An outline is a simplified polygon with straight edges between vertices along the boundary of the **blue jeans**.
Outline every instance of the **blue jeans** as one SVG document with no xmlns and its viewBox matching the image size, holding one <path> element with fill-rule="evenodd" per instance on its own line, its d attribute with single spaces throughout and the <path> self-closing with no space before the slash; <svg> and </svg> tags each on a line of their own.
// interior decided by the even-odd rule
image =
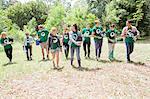
<svg viewBox="0 0 150 99">
<path fill-rule="evenodd" d="M 74 58 L 74 53 L 76 50 L 76 54 L 77 60 L 81 60 L 80 57 L 80 47 L 71 47 L 71 60 L 75 59 Z"/>
<path fill-rule="evenodd" d="M 96 58 L 100 58 L 102 48 L 103 40 L 102 38 L 101 40 L 95 41 L 95 53 L 96 51 L 95 55 L 96 53 Z"/>
<path fill-rule="evenodd" d="M 81 63 L 80 52 L 80 47 L 71 47 L 71 65 L 73 65 L 74 53 L 76 50 L 76 55 L 78 63 L 78 66 L 81 67 Z"/>
<path fill-rule="evenodd" d="M 127 56 L 127 61 L 130 61 L 130 54 L 133 52 L 134 48 L 134 42 L 126 42 L 126 46 Z"/>
</svg>

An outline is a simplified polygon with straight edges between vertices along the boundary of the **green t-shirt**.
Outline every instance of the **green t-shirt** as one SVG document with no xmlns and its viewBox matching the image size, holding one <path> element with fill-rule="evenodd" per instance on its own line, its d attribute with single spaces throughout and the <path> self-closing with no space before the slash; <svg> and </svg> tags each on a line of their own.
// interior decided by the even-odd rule
<svg viewBox="0 0 150 99">
<path fill-rule="evenodd" d="M 39 38 L 40 38 L 40 42 L 42 43 L 43 42 L 47 42 L 48 37 L 49 33 L 49 31 L 45 29 L 41 30 L 40 29 L 37 33 Z"/>
<path fill-rule="evenodd" d="M 12 48 L 11 44 L 7 44 L 10 42 L 10 38 L 3 38 L 0 40 L 1 44 L 6 44 L 4 47 L 4 49 L 8 49 Z"/>
<path fill-rule="evenodd" d="M 128 42 L 133 43 L 134 42 L 134 38 L 133 40 L 134 37 L 134 33 L 133 35 L 132 30 L 131 28 L 128 28 L 127 35 L 125 39 L 125 42 Z"/>
<path fill-rule="evenodd" d="M 79 38 L 83 38 L 81 36 L 81 33 L 77 32 L 73 32 L 71 35 L 72 39 L 76 41 L 76 42 L 79 41 L 83 41 Z M 73 41 L 71 44 L 71 47 L 81 47 L 77 45 L 76 45 Z"/>
<path fill-rule="evenodd" d="M 92 34 L 92 30 L 90 29 L 85 28 L 82 30 L 82 34 L 84 37 L 84 42 L 90 42 L 91 41 L 89 36 Z"/>
<path fill-rule="evenodd" d="M 94 37 L 94 40 L 97 41 L 102 39 L 104 35 L 102 26 L 96 27 L 95 25 L 93 28 L 94 35 L 97 37 Z M 101 38 L 96 38 L 99 37 Z"/>
<path fill-rule="evenodd" d="M 108 43 L 115 43 L 116 36 L 118 35 L 118 31 L 116 29 L 112 30 L 110 29 L 106 32 L 106 36 L 109 38 L 108 41 Z M 110 41 L 109 39 L 113 40 L 114 40 L 114 42 Z"/>
<path fill-rule="evenodd" d="M 69 33 L 64 33 L 63 38 L 63 43 L 68 44 L 69 40 Z"/>
<path fill-rule="evenodd" d="M 57 36 L 55 36 L 51 35 L 50 38 L 50 48 L 54 50 L 61 47 L 60 42 L 60 38 Z"/>
</svg>

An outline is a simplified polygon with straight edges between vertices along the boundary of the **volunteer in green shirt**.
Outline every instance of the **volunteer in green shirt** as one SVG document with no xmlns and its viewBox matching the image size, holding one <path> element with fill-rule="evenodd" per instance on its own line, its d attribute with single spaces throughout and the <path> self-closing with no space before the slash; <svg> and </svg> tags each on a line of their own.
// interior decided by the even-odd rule
<svg viewBox="0 0 150 99">
<path fill-rule="evenodd" d="M 69 31 L 68 27 L 65 27 L 64 29 L 62 43 L 63 41 L 63 46 L 65 54 L 66 59 L 68 59 L 69 51 Z"/>
<path fill-rule="evenodd" d="M 56 34 L 59 34 L 57 32 L 57 28 L 56 27 L 52 27 L 50 35 L 48 41 L 48 43 L 52 56 L 53 63 L 54 69 L 59 69 L 59 54 L 61 50 L 62 52 L 62 45 L 61 47 L 60 37 Z M 56 57 L 56 61 L 55 63 L 55 59 Z"/>
<path fill-rule="evenodd" d="M 74 57 L 74 53 L 76 50 L 77 61 L 78 59 L 78 64 L 79 70 L 81 68 L 81 64 L 80 51 L 80 47 L 82 43 L 82 36 L 80 32 L 78 31 L 78 27 L 75 23 L 73 26 L 72 24 L 71 31 L 69 34 L 70 41 L 71 47 L 71 65 L 74 66 L 73 63 Z"/>
<path fill-rule="evenodd" d="M 134 42 L 135 42 L 137 37 L 139 34 L 139 32 L 135 26 L 132 26 L 132 22 L 133 21 L 129 20 L 127 21 L 126 22 L 126 27 L 124 27 L 121 35 L 124 39 L 126 45 L 127 57 L 127 62 L 132 62 L 130 59 L 130 55 L 131 55 L 134 49 Z"/>
<path fill-rule="evenodd" d="M 118 32 L 115 28 L 115 25 L 113 24 L 111 25 L 109 30 L 107 30 L 106 35 L 108 39 L 109 55 L 109 59 L 110 61 L 114 61 L 115 57 L 114 59 L 114 48 L 117 41 L 117 38 Z"/>
<path fill-rule="evenodd" d="M 50 32 L 41 25 L 39 25 L 38 28 L 38 32 L 37 33 L 40 43 L 40 45 L 42 49 L 43 60 L 45 60 L 44 48 L 45 50 L 46 48 L 47 58 L 48 60 L 49 58 L 49 51 L 47 42 L 49 33 Z"/>
<path fill-rule="evenodd" d="M 83 38 L 83 48 L 85 53 L 84 55 L 85 55 L 85 58 L 87 57 L 87 50 L 88 50 L 88 58 L 90 58 L 90 45 L 91 45 L 91 38 L 90 38 L 92 34 L 92 29 L 90 28 L 90 24 L 87 24 L 87 27 L 82 30 L 82 34 L 84 38 Z M 86 50 L 86 49 L 88 49 Z"/>
<path fill-rule="evenodd" d="M 93 28 L 93 33 L 92 34 L 94 38 L 95 44 L 96 60 L 98 61 L 100 57 L 102 48 L 103 40 L 104 34 L 102 26 L 100 26 L 100 24 L 99 20 L 96 20 L 95 22 L 95 26 Z"/>
<path fill-rule="evenodd" d="M 4 45 L 4 48 L 6 55 L 9 59 L 9 62 L 12 63 L 12 54 L 13 48 L 11 44 L 13 43 L 13 39 L 8 37 L 7 36 L 5 32 L 4 31 L 1 35 L 1 43 L 3 47 Z"/>
</svg>

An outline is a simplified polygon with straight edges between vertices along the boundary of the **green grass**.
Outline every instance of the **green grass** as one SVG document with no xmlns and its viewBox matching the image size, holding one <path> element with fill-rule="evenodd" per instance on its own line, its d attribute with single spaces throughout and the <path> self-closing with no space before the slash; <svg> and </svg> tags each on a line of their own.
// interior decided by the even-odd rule
<svg viewBox="0 0 150 99">
<path fill-rule="evenodd" d="M 6 57 L 4 52 L 0 52 L 0 92 L 0 98 L 10 98 L 12 97 L 18 99 L 23 99 L 31 97 L 35 98 L 43 96 L 42 98 L 48 97 L 55 98 L 57 97 L 60 98 L 60 93 L 64 93 L 62 97 L 73 97 L 71 98 L 77 97 L 83 99 L 89 99 L 92 95 L 92 99 L 96 97 L 103 96 L 107 99 L 108 97 L 115 98 L 126 98 L 131 99 L 135 98 L 136 99 L 140 99 L 145 98 L 150 96 L 149 92 L 150 86 L 149 82 L 150 80 L 149 76 L 150 72 L 149 73 L 150 63 L 150 44 L 146 44 L 138 41 L 135 45 L 135 50 L 132 56 L 133 61 L 135 61 L 135 64 L 126 63 L 125 56 L 125 47 L 124 43 L 120 43 L 116 44 L 115 55 L 116 59 L 123 61 L 121 62 L 114 62 L 110 63 L 107 58 L 108 54 L 108 46 L 107 41 L 105 38 L 103 45 L 102 53 L 101 58 L 104 61 L 98 62 L 95 59 L 95 54 L 94 45 L 92 45 L 91 51 L 91 55 L 92 59 L 90 60 L 83 57 L 84 55 L 83 48 L 81 48 L 81 52 L 82 66 L 88 68 L 86 71 L 79 71 L 75 69 L 70 66 L 70 61 L 64 58 L 64 52 L 60 56 L 60 66 L 64 66 L 64 70 L 60 71 L 53 70 L 52 61 L 39 61 L 42 59 L 40 46 L 33 46 L 33 61 L 26 61 L 26 57 L 24 52 L 23 52 L 21 43 L 17 43 L 13 44 L 13 60 L 14 64 L 6 65 L 8 61 Z M 77 65 L 76 59 L 73 64 Z M 146 64 L 140 64 L 144 62 Z"/>
<path fill-rule="evenodd" d="M 41 54 L 40 46 L 33 46 L 33 61 L 26 61 L 26 56 L 22 49 L 22 44 L 20 43 L 17 43 L 13 44 L 13 60 L 14 64 L 8 65 L 5 64 L 8 62 L 7 56 L 6 58 L 4 51 L 0 52 L 0 81 L 5 81 L 3 80 L 10 79 L 20 77 L 23 75 L 28 74 L 35 72 L 41 72 L 46 71 L 52 68 L 52 62 L 50 61 L 45 61 L 47 62 L 39 61 L 42 59 Z M 101 59 L 105 61 L 101 62 L 98 62 L 94 60 L 95 58 L 95 54 L 94 45 L 92 45 L 91 52 L 91 58 L 93 58 L 93 60 L 86 60 L 83 56 L 83 48 L 81 48 L 81 52 L 82 66 L 90 68 L 103 67 L 110 65 L 114 65 L 117 63 L 111 63 L 107 62 L 108 60 L 107 55 L 108 57 L 108 46 L 107 41 L 105 38 L 103 45 Z M 132 59 L 137 62 L 141 62 L 146 63 L 150 60 L 150 44 L 138 43 L 136 43 L 134 52 L 132 55 Z M 125 47 L 124 43 L 118 43 L 117 45 L 116 43 L 115 54 L 116 59 L 123 61 L 122 63 L 125 63 Z M 64 53 L 62 53 L 60 57 L 60 64 L 63 66 L 67 69 L 69 69 L 68 66 L 70 66 L 70 62 L 69 60 L 65 60 L 64 55 Z M 74 62 L 75 66 L 76 64 L 76 59 Z"/>
</svg>

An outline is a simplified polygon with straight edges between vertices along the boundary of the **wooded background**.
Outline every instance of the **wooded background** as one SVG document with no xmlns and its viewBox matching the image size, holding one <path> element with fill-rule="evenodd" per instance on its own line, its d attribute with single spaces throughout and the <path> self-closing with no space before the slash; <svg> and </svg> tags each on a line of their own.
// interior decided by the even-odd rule
<svg viewBox="0 0 150 99">
<path fill-rule="evenodd" d="M 133 20 L 133 24 L 138 27 L 139 31 L 141 32 L 141 36 L 149 36 L 150 34 L 149 30 L 150 28 L 150 0 L 71 0 L 73 1 L 67 0 L 38 0 L 26 2 L 23 3 L 19 1 L 15 0 L 1 0 L 0 3 L 0 33 L 3 31 L 7 31 L 10 35 L 19 40 L 20 40 L 24 37 L 24 32 L 31 32 L 29 33 L 34 34 L 36 33 L 35 28 L 37 25 L 42 24 L 48 29 L 49 29 L 53 26 L 59 27 L 58 28 L 60 33 L 62 33 L 63 26 L 68 25 L 72 25 L 70 24 L 77 23 L 82 29 L 87 23 L 91 23 L 91 26 L 95 25 L 93 23 L 95 19 L 99 19 L 105 30 L 108 29 L 108 28 L 111 23 L 115 23 L 117 25 L 117 29 L 121 32 L 122 28 L 125 26 L 125 22 L 128 18 L 129 19 Z"/>
</svg>

